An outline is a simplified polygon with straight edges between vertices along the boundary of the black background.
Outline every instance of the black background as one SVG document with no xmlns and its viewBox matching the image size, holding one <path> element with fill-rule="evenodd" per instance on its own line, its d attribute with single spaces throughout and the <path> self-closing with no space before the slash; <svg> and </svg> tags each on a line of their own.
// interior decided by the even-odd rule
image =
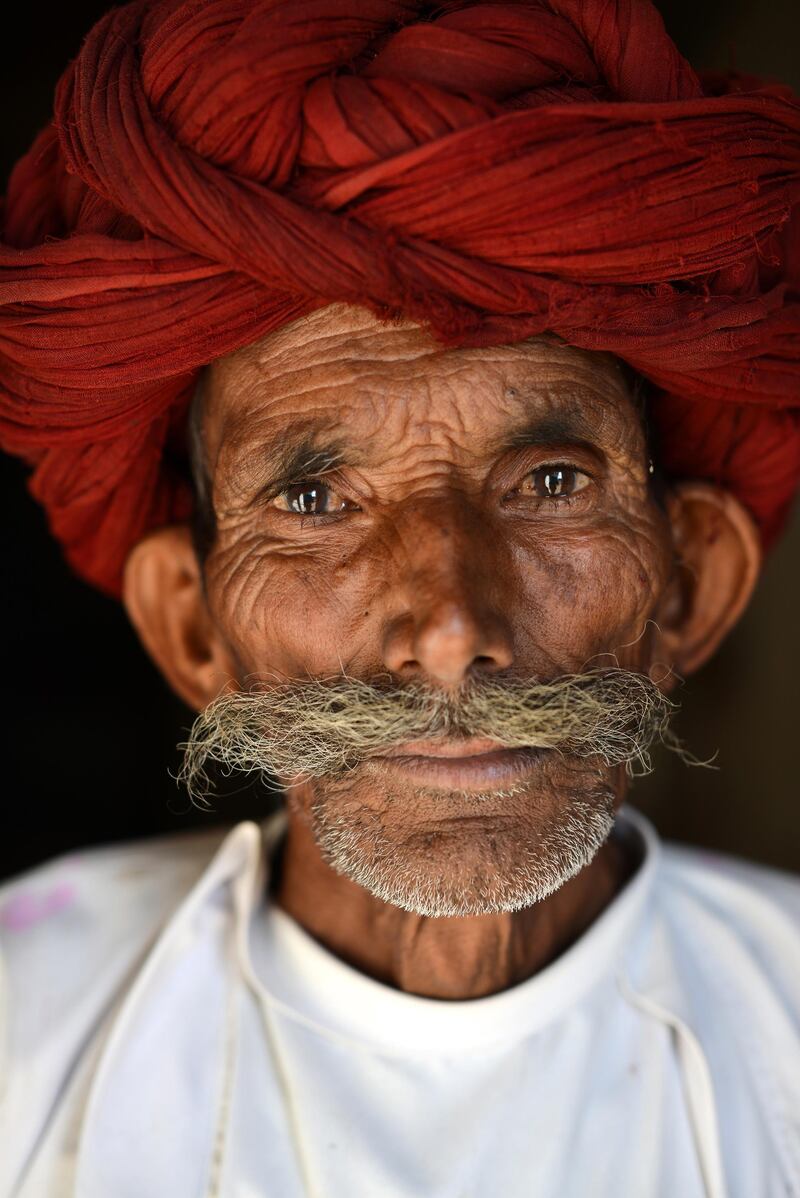
<svg viewBox="0 0 800 1198">
<path fill-rule="evenodd" d="M 210 815 L 192 808 L 170 777 L 179 762 L 175 747 L 191 718 L 146 659 L 120 607 L 71 576 L 39 510 L 25 491 L 25 471 L 16 461 L 0 458 L 2 597 L 2 731 L 0 877 L 77 846 L 260 816 L 269 802 L 253 788 L 223 795 Z M 797 697 L 800 520 L 796 515 L 787 536 L 768 564 L 759 593 L 742 623 L 712 664 L 685 688 L 678 730 L 700 756 L 720 750 L 716 772 L 690 770 L 665 757 L 653 776 L 636 785 L 635 799 L 666 835 L 738 853 L 795 870 L 800 869 L 800 795 L 796 767 L 800 714 Z M 6 16 L 0 54 L 0 183 L 49 117 L 55 81 L 107 4 L 74 2 L 51 7 L 35 3 L 16 7 L 11 27 Z M 800 90 L 800 6 L 793 0 L 705 0 L 701 3 L 666 0 L 659 6 L 676 44 L 698 68 L 734 68 L 779 78 Z"/>
</svg>

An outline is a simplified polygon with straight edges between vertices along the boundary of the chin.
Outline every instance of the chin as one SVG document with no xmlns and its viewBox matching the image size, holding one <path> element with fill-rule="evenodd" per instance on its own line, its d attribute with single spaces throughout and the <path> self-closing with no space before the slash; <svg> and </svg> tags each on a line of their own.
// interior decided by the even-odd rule
<svg viewBox="0 0 800 1198">
<path fill-rule="evenodd" d="M 350 785 L 346 795 L 336 793 L 339 787 L 318 790 L 312 809 L 312 828 L 321 853 L 331 867 L 387 903 L 426 917 L 482 915 L 520 910 L 546 899 L 593 860 L 612 830 L 617 802 L 612 786 L 598 783 L 597 772 L 584 769 L 587 785 L 577 786 L 574 772 L 569 792 L 530 783 L 510 791 L 464 792 L 376 785 L 373 778 L 360 797 L 361 786 Z"/>
</svg>

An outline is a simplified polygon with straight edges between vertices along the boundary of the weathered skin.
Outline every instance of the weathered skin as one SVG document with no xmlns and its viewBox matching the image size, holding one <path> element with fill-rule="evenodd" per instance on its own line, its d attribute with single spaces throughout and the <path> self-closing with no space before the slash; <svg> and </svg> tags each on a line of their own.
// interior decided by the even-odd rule
<svg viewBox="0 0 800 1198">
<path fill-rule="evenodd" d="M 624 374 L 612 357 L 581 352 L 545 337 L 516 347 L 446 351 L 415 326 L 384 326 L 359 309 L 330 308 L 214 364 L 209 371 L 203 431 L 218 528 L 201 583 L 186 529 L 161 530 L 133 551 L 126 580 L 127 608 L 172 686 L 199 708 L 231 678 L 243 686 L 250 675 L 289 678 L 386 675 L 456 689 L 475 671 L 505 671 L 546 678 L 598 664 L 648 671 L 667 688 L 707 657 L 742 611 L 758 571 L 758 543 L 750 520 L 732 498 L 704 484 L 683 485 L 661 506 L 652 495 L 642 423 Z M 329 868 L 314 842 L 310 809 L 323 782 L 290 788 L 289 828 L 276 900 L 318 939 L 361 969 L 406 991 L 462 999 L 496 992 L 530 975 L 568 945 L 602 910 L 635 865 L 618 842 L 610 840 L 587 867 L 548 899 L 518 913 L 439 919 L 416 916 L 382 902 Z M 333 791 L 344 815 L 379 821 L 406 859 L 464 888 L 512 860 L 520 843 L 535 843 L 544 813 L 580 794 L 611 786 L 618 805 L 626 791 L 623 773 L 592 764 L 546 762 L 533 772 L 523 793 L 508 799 L 440 799 L 404 777 L 363 768 Z M 331 514 L 308 516 L 289 510 L 299 484 L 322 474 L 329 489 Z M 294 442 L 318 449 L 329 470 L 285 476 L 275 455 Z M 542 467 L 562 463 L 577 469 L 570 497 L 542 498 Z"/>
</svg>

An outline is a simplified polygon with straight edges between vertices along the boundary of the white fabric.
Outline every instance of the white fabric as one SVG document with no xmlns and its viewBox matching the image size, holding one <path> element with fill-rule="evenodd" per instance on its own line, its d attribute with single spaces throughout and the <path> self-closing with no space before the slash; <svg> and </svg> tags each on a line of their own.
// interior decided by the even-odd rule
<svg viewBox="0 0 800 1198">
<path fill-rule="evenodd" d="M 268 858 L 283 823 L 238 825 L 221 844 L 214 833 L 92 851 L 50 863 L 0 890 L 4 1066 L 0 1064 L 0 1198 L 497 1198 L 776 1198 L 800 1193 L 800 883 L 779 873 L 688 850 L 662 849 L 648 823 L 628 810 L 620 828 L 643 841 L 644 861 L 631 881 L 575 945 L 535 977 L 496 996 L 469 1002 L 441 1002 L 405 995 L 363 976 L 333 957 L 263 897 Z"/>
</svg>

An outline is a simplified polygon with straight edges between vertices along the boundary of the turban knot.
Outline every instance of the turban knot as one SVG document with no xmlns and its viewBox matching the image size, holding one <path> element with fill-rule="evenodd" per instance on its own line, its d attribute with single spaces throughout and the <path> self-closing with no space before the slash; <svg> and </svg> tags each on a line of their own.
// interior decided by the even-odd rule
<svg viewBox="0 0 800 1198">
<path fill-rule="evenodd" d="M 57 86 L 54 118 L 10 176 L 0 242 L 0 442 L 32 465 L 31 485 L 75 568 L 98 586 L 117 592 L 126 553 L 148 529 L 190 513 L 182 431 L 197 372 L 206 364 L 329 302 L 355 303 L 422 322 L 448 345 L 498 344 L 549 332 L 580 348 L 613 352 L 651 382 L 662 464 L 673 475 L 706 478 L 732 490 L 752 513 L 767 544 L 780 528 L 800 474 L 800 108 L 787 89 L 742 77 L 699 78 L 672 44 L 650 0 L 444 0 L 136 0 L 99 21 Z"/>
</svg>

